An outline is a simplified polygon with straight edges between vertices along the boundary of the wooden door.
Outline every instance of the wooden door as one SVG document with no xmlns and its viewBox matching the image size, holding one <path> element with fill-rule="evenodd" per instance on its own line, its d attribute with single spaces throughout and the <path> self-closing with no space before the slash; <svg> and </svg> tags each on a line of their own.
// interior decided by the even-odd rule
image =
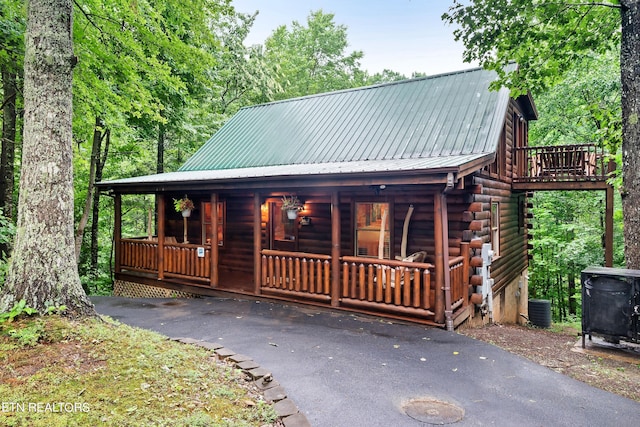
<svg viewBox="0 0 640 427">
<path fill-rule="evenodd" d="M 270 240 L 270 248 L 274 250 L 278 250 L 294 252 L 298 250 L 298 219 L 288 219 L 286 211 L 282 211 L 282 203 L 278 201 L 269 203 L 269 222 L 271 239 Z"/>
</svg>

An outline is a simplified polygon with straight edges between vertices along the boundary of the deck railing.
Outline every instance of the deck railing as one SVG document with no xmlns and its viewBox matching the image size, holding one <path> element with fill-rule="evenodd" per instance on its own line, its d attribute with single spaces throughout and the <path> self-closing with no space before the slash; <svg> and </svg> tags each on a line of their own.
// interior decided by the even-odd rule
<svg viewBox="0 0 640 427">
<path fill-rule="evenodd" d="M 428 317 L 434 315 L 436 309 L 435 268 L 434 264 L 349 256 L 342 256 L 340 261 L 339 304 L 369 310 Z M 303 297 L 327 303 L 331 302 L 331 255 L 267 250 L 263 250 L 261 262 L 261 289 L 265 292 L 291 298 Z M 209 283 L 211 271 L 211 246 L 174 243 L 165 243 L 162 264 L 162 273 L 164 277 Z M 120 239 L 120 270 L 158 275 L 158 242 L 146 239 Z M 459 255 L 449 261 L 451 306 L 455 314 L 457 309 L 468 305 L 469 259 Z"/>
<path fill-rule="evenodd" d="M 348 299 L 367 302 L 414 308 L 429 309 L 433 306 L 433 299 L 431 285 L 431 270 L 434 266 L 430 264 L 368 258 L 345 256 L 341 258 L 342 268 L 341 295 L 342 299 Z"/>
<path fill-rule="evenodd" d="M 516 148 L 516 157 L 518 164 L 516 180 L 521 182 L 538 181 L 577 181 L 600 180 L 606 179 L 608 171 L 608 162 L 603 149 L 593 144 L 577 144 L 573 145 L 533 147 Z"/>
<path fill-rule="evenodd" d="M 331 275 L 330 261 L 331 257 L 327 255 L 269 250 L 262 250 L 262 289 L 278 290 L 330 297 L 330 281 Z"/>
<path fill-rule="evenodd" d="M 195 279 L 206 282 L 210 282 L 211 266 L 211 249 L 210 245 L 197 245 L 176 243 L 164 244 L 164 268 L 165 276 L 170 277 Z"/>
<path fill-rule="evenodd" d="M 211 263 L 211 250 L 210 245 L 196 245 L 164 242 L 163 274 L 168 277 L 191 279 L 206 282 L 210 282 Z M 120 239 L 120 270 L 131 271 L 158 275 L 158 241 L 145 238 L 137 239 Z"/>
<path fill-rule="evenodd" d="M 455 310 L 459 307 L 468 305 L 469 295 L 469 259 L 462 256 L 460 256 L 449 260 L 450 272 L 450 279 L 451 293 L 452 309 Z"/>
<path fill-rule="evenodd" d="M 153 241 L 145 239 L 120 239 L 120 265 L 121 269 L 141 272 L 146 273 L 157 273 L 158 269 L 157 264 L 157 257 L 158 245 L 157 241 Z"/>
</svg>

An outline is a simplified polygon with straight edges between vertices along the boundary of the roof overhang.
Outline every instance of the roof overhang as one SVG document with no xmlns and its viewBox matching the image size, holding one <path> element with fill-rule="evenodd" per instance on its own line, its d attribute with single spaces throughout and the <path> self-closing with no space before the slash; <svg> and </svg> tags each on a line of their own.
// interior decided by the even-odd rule
<svg viewBox="0 0 640 427">
<path fill-rule="evenodd" d="M 355 186 L 389 184 L 446 184 L 448 174 L 453 173 L 457 179 L 474 171 L 493 160 L 494 154 L 481 153 L 477 154 L 429 158 L 303 164 L 194 171 L 180 171 L 107 181 L 95 184 L 102 190 L 110 190 L 120 193 L 150 193 L 185 189 L 200 190 L 249 189 L 272 188 L 280 186 L 296 187 Z"/>
</svg>

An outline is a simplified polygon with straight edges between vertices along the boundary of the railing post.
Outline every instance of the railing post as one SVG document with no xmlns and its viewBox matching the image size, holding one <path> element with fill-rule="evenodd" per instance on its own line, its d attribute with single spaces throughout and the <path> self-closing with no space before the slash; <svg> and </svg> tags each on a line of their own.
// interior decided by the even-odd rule
<svg viewBox="0 0 640 427">
<path fill-rule="evenodd" d="M 157 233 L 158 237 L 157 254 L 157 269 L 158 271 L 157 276 L 159 280 L 164 280 L 164 254 L 165 232 L 165 206 L 166 208 L 165 198 L 164 194 L 157 194 Z"/>
<path fill-rule="evenodd" d="M 332 234 L 331 265 L 331 306 L 336 307 L 339 305 L 340 291 L 340 259 L 341 251 L 340 218 L 339 195 L 338 191 L 333 191 L 331 195 L 331 218 Z"/>
<path fill-rule="evenodd" d="M 116 192 L 114 199 L 114 228 L 115 250 L 115 264 L 114 269 L 116 273 L 121 273 L 121 240 L 122 236 L 121 229 L 122 212 L 121 205 L 121 194 Z"/>
<path fill-rule="evenodd" d="M 262 247 L 262 235 L 261 218 L 262 220 L 260 197 L 260 193 L 256 191 L 254 194 L 253 209 L 253 236 L 254 258 L 254 294 L 258 296 L 261 292 L 261 267 L 260 256 Z"/>
<path fill-rule="evenodd" d="M 218 216 L 218 193 L 212 193 L 210 197 L 211 215 L 211 236 L 207 236 L 205 236 L 205 243 L 207 237 L 208 237 L 211 243 L 210 258 L 210 270 L 208 273 L 211 287 L 217 287 L 219 283 L 219 276 L 218 271 L 219 257 L 218 234 L 218 224 L 220 219 Z"/>
</svg>

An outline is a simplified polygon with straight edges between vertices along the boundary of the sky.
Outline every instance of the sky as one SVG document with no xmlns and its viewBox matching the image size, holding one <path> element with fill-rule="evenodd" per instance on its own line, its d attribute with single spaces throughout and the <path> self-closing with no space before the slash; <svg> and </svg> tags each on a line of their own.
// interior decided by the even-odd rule
<svg viewBox="0 0 640 427">
<path fill-rule="evenodd" d="M 321 9 L 325 13 L 334 13 L 334 23 L 346 26 L 349 45 L 346 51 L 363 50 L 364 56 L 360 66 L 371 74 L 389 69 L 410 77 L 413 72 L 422 72 L 431 75 L 471 68 L 478 64 L 465 64 L 462 60 L 463 46 L 461 42 L 454 42 L 453 27 L 443 22 L 441 16 L 453 2 L 452 0 L 231 0 L 237 11 L 245 13 L 259 12 L 252 30 L 247 39 L 247 44 L 263 44 L 267 37 L 278 27 L 282 25 L 290 26 L 294 20 L 305 26 L 310 12 Z"/>
</svg>

